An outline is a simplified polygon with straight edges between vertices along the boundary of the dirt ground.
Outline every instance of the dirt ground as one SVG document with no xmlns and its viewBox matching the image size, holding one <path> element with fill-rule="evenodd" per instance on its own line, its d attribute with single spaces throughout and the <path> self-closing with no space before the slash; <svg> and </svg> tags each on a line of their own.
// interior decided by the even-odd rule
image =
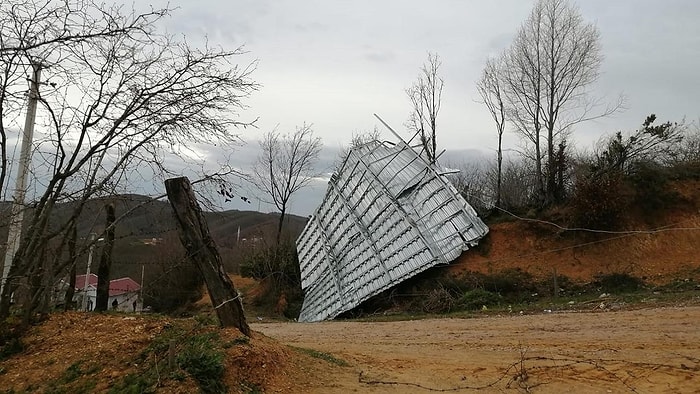
<svg viewBox="0 0 700 394">
<path fill-rule="evenodd" d="M 387 322 L 257 323 L 252 328 L 285 344 L 324 352 L 347 362 L 350 366 L 339 368 L 328 365 L 325 372 L 317 366 L 317 373 L 324 377 L 323 381 L 303 388 L 313 392 L 428 392 L 433 391 L 480 392 L 599 393 L 700 393 L 700 305 L 610 312 L 582 312 L 496 316 L 466 319 L 439 319 Z"/>
<path fill-rule="evenodd" d="M 408 321 L 370 322 L 275 323 L 260 311 L 248 309 L 253 336 L 244 342 L 236 329 L 219 330 L 222 343 L 226 343 L 224 381 L 230 392 L 337 393 L 357 392 L 392 393 L 450 392 L 621 393 L 700 393 L 700 298 L 692 296 L 685 301 L 672 299 L 615 308 L 611 305 L 599 308 L 606 299 L 594 299 L 571 311 L 520 315 L 518 310 L 498 316 L 492 310 L 469 319 L 450 318 Z M 197 334 L 219 329 L 202 322 L 215 319 L 207 295 L 198 304 L 200 318 L 174 318 L 156 315 L 52 313 L 46 321 L 34 326 L 22 337 L 22 350 L 0 362 L 0 392 L 109 392 L 130 378 L 154 377 L 145 391 L 163 393 L 195 393 L 201 391 L 191 376 L 185 376 L 178 364 L 171 366 L 165 356 L 147 349 L 175 327 L 182 326 Z M 518 267 L 539 279 L 561 274 L 578 283 L 591 283 L 600 274 L 627 273 L 651 285 L 663 285 L 672 281 L 695 286 L 700 280 L 700 210 L 700 181 L 694 181 L 679 190 L 690 208 L 667 213 L 665 220 L 641 226 L 651 231 L 585 236 L 562 233 L 550 226 L 525 222 L 507 222 L 490 225 L 490 233 L 477 250 L 471 250 L 450 267 L 451 272 L 474 271 L 488 274 Z M 234 276 L 234 283 L 245 295 L 244 299 L 253 300 L 259 288 L 254 280 Z M 184 345 L 178 342 L 173 347 L 178 355 Z"/>
</svg>

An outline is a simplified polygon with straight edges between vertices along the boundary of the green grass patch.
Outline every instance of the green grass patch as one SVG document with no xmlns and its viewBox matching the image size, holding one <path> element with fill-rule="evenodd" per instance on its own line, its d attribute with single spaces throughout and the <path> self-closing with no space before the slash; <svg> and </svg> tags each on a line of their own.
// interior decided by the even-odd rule
<svg viewBox="0 0 700 394">
<path fill-rule="evenodd" d="M 246 346 L 250 344 L 250 338 L 246 336 L 242 335 L 234 339 L 223 344 L 224 348 L 229 348 L 241 345 L 246 345 Z"/>
<path fill-rule="evenodd" d="M 182 350 L 177 357 L 177 362 L 179 366 L 190 374 L 197 382 L 203 393 L 219 393 L 226 392 L 226 388 L 222 380 L 224 372 L 224 354 L 221 348 L 220 338 L 217 333 L 205 333 L 192 336 L 185 344 Z"/>
<path fill-rule="evenodd" d="M 249 338 L 241 337 L 228 341 L 223 341 L 218 331 L 199 327 L 201 322 L 194 326 L 185 324 L 177 323 L 167 326 L 139 356 L 140 371 L 126 376 L 109 392 L 114 393 L 132 393 L 153 392 L 159 381 L 169 380 L 182 381 L 189 376 L 198 384 L 201 393 L 219 393 L 228 391 L 223 381 L 225 367 L 224 362 L 225 356 L 224 349 L 249 343 Z"/>
<path fill-rule="evenodd" d="M 320 359 L 336 365 L 345 367 L 350 365 L 344 360 L 337 358 L 330 354 L 312 349 L 307 348 L 293 347 L 301 353 L 306 354 L 312 357 Z"/>
<path fill-rule="evenodd" d="M 55 394 L 80 394 L 93 392 L 96 385 L 96 380 L 94 375 L 101 370 L 98 364 L 91 364 L 85 365 L 81 360 L 70 365 L 57 380 L 49 383 L 46 389 L 46 393 Z"/>
<path fill-rule="evenodd" d="M 147 372 L 148 373 L 133 373 L 125 376 L 110 389 L 109 394 L 130 394 L 153 393 L 155 392 L 155 386 L 157 383 L 157 377 Z"/>
</svg>

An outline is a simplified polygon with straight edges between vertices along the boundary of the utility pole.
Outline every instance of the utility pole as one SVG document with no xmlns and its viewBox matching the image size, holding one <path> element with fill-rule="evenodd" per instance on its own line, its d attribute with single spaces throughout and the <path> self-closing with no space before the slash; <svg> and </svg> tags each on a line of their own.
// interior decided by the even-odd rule
<svg viewBox="0 0 700 394">
<path fill-rule="evenodd" d="M 39 91 L 41 64 L 36 62 L 32 62 L 32 66 L 33 74 L 31 80 L 30 89 L 28 97 L 28 106 L 23 133 L 19 162 L 18 174 L 17 175 L 9 226 L 6 253 L 3 266 L 2 277 L 0 281 L 0 297 L 8 281 L 10 269 L 21 239 L 23 218 L 24 218 L 24 203 L 26 191 L 26 178 L 31 162 L 31 149 L 36 112 L 39 95 Z"/>
<path fill-rule="evenodd" d="M 141 305 L 140 310 L 141 314 L 143 312 L 144 304 L 143 297 L 144 281 L 145 269 L 145 265 L 142 264 L 142 271 L 140 289 L 140 295 L 139 297 L 141 301 Z"/>
</svg>

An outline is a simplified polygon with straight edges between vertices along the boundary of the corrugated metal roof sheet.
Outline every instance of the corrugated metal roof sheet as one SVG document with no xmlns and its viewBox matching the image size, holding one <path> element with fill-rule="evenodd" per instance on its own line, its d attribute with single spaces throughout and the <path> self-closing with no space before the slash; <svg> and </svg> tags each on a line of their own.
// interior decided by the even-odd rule
<svg viewBox="0 0 700 394">
<path fill-rule="evenodd" d="M 305 295 L 299 321 L 318 321 L 332 318 L 355 307 L 365 300 L 433 266 L 450 262 L 488 233 L 488 228 L 478 217 L 473 209 L 457 192 L 448 180 L 441 175 L 412 149 L 405 144 L 395 145 L 385 142 L 373 141 L 351 150 L 339 170 L 332 176 L 324 199 L 311 218 L 297 241 L 302 284 Z"/>
</svg>

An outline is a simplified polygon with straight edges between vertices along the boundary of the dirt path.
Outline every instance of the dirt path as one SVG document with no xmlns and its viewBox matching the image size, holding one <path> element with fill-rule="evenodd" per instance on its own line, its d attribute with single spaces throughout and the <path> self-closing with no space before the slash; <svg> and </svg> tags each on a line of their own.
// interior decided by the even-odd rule
<svg viewBox="0 0 700 394">
<path fill-rule="evenodd" d="M 254 324 L 252 328 L 289 345 L 326 352 L 349 363 L 350 367 L 340 368 L 331 365 L 315 392 L 420 392 L 441 391 L 524 392 L 559 393 L 563 392 L 596 393 L 639 392 L 700 393 L 700 306 L 589 313 L 554 313 L 538 315 L 518 315 L 464 319 L 439 319 L 392 322 L 328 322 L 307 324 L 293 323 Z"/>
</svg>

